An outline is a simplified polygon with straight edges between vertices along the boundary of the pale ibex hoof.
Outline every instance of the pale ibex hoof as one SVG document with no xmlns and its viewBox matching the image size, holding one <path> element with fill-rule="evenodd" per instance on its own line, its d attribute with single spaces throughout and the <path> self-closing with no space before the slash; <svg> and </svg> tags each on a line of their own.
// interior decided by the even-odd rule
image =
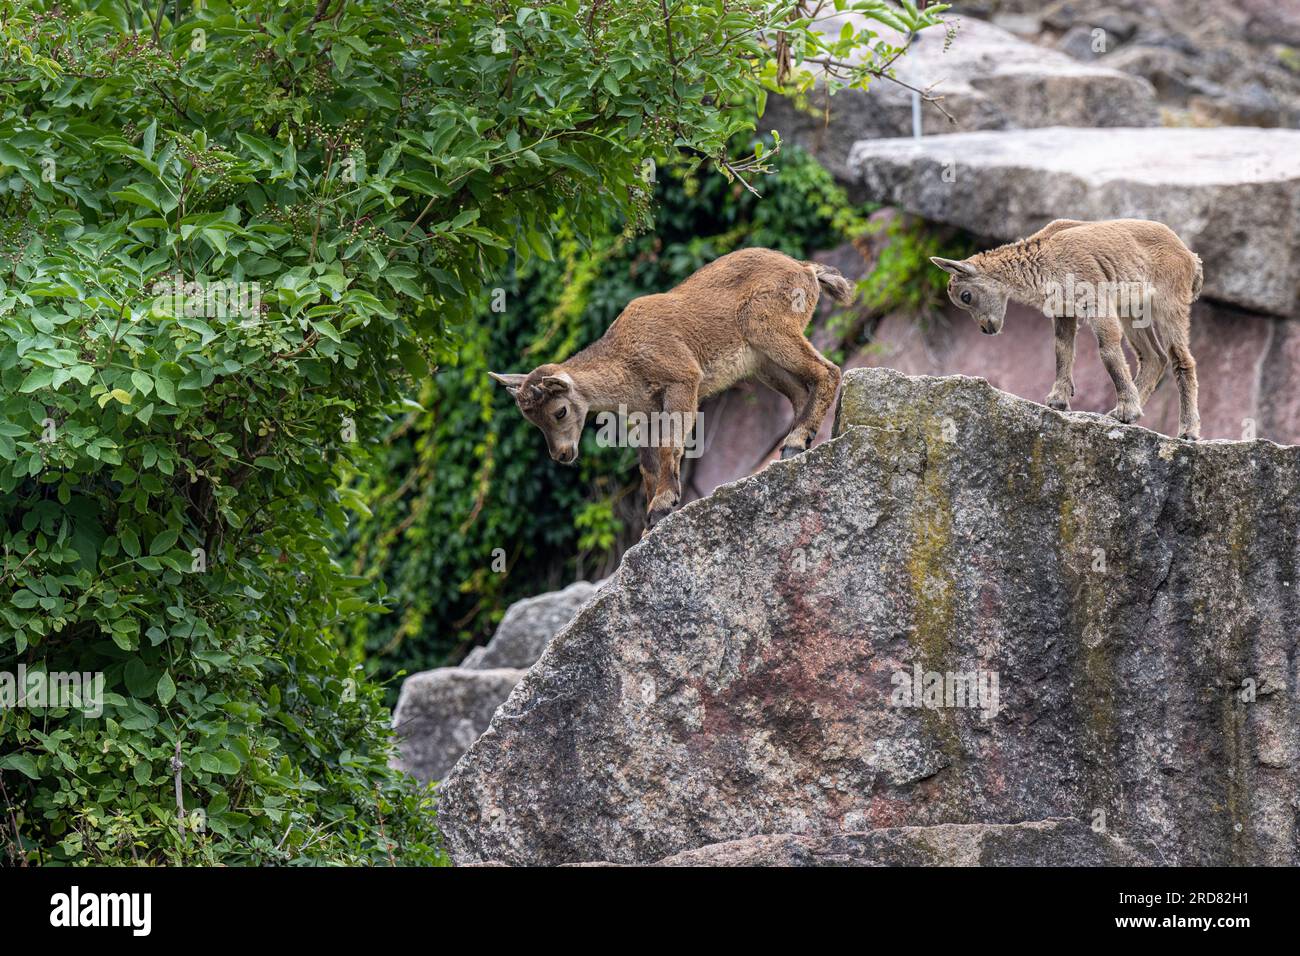
<svg viewBox="0 0 1300 956">
<path fill-rule="evenodd" d="M 1142 415 L 1142 411 L 1140 407 L 1133 407 L 1122 405 L 1118 405 L 1107 414 L 1122 423 L 1129 424 L 1138 421 Z"/>
</svg>

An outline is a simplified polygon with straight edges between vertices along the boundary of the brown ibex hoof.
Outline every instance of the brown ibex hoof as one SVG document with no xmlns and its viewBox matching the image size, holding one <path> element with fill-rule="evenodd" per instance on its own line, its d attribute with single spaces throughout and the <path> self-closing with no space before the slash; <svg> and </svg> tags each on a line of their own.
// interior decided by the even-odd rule
<svg viewBox="0 0 1300 956">
<path fill-rule="evenodd" d="M 802 454 L 806 451 L 808 446 L 802 448 L 788 445 L 783 447 L 780 454 L 780 460 L 786 460 Z"/>
<path fill-rule="evenodd" d="M 671 506 L 654 507 L 648 514 L 647 523 L 647 532 L 651 530 L 674 510 Z"/>
<path fill-rule="evenodd" d="M 1046 404 L 1052 409 L 1063 412 L 1070 411 L 1070 404 L 1068 399 L 1060 398 L 1049 398 Z"/>
</svg>

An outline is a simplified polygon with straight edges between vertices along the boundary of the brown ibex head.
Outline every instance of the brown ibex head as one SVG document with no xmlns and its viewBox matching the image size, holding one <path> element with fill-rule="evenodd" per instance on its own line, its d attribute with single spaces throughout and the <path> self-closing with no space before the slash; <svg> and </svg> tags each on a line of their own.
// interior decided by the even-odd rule
<svg viewBox="0 0 1300 956">
<path fill-rule="evenodd" d="M 549 453 L 552 459 L 563 464 L 574 464 L 578 458 L 579 444 L 589 406 L 574 384 L 573 378 L 558 365 L 543 365 L 527 374 L 505 374 L 489 373 L 492 379 L 505 386 L 515 400 L 524 417 L 541 429 L 546 439 Z"/>
<path fill-rule="evenodd" d="M 1010 291 L 998 280 L 984 274 L 970 259 L 958 261 L 936 257 L 930 257 L 933 263 L 950 274 L 948 293 L 951 301 L 961 309 L 970 313 L 985 334 L 996 334 L 1001 330 L 1005 317 Z"/>
</svg>

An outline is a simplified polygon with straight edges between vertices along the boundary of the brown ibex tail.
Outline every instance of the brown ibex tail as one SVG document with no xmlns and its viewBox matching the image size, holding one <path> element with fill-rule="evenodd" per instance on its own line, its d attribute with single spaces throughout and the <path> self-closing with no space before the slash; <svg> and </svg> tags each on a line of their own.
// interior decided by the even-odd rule
<svg viewBox="0 0 1300 956">
<path fill-rule="evenodd" d="M 835 268 L 818 263 L 805 263 L 812 272 L 822 288 L 838 303 L 846 305 L 853 301 L 855 290 L 854 284 L 847 279 Z"/>
<path fill-rule="evenodd" d="M 1195 272 L 1192 284 L 1192 296 L 1191 301 L 1196 301 L 1201 293 L 1203 284 L 1203 274 L 1202 263 L 1200 257 L 1193 253 L 1193 257 L 1195 262 Z"/>
</svg>

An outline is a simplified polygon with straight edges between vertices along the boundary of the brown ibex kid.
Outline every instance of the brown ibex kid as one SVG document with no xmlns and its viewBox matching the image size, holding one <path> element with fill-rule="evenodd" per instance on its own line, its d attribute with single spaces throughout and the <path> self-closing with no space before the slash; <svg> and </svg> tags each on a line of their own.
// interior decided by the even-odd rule
<svg viewBox="0 0 1300 956">
<path fill-rule="evenodd" d="M 567 465 L 577 460 L 580 437 L 589 412 L 672 416 L 682 423 L 668 442 L 637 448 L 651 528 L 679 504 L 682 440 L 695 426 L 699 402 L 745 379 L 755 378 L 789 398 L 796 416 L 782 447 L 782 459 L 804 451 L 811 443 L 833 401 L 841 377 L 838 367 L 820 354 L 804 335 L 823 287 L 837 302 L 848 303 L 854 287 L 834 268 L 797 260 L 771 249 L 750 248 L 728 254 L 700 269 L 668 293 L 641 296 L 631 301 L 599 340 L 562 363 L 543 365 L 526 374 L 491 374 L 510 390 L 522 414 L 544 432 L 551 458 Z"/>
<path fill-rule="evenodd" d="M 974 316 L 985 334 L 1000 332 L 1009 298 L 1042 309 L 1055 323 L 1056 381 L 1045 401 L 1052 409 L 1067 410 L 1074 391 L 1072 376 L 1078 318 L 1090 319 L 1097 337 L 1101 358 L 1115 386 L 1118 404 L 1109 414 L 1125 424 L 1139 420 L 1143 407 L 1172 361 L 1180 394 L 1179 438 L 1199 438 L 1196 364 L 1189 349 L 1190 307 L 1201 291 L 1203 278 L 1200 259 L 1165 225 L 1152 221 L 1125 219 L 1099 222 L 1056 220 L 1028 238 L 957 261 L 933 257 L 931 261 L 951 274 L 947 291 L 953 303 Z M 1136 382 L 1132 378 L 1120 343 L 1127 338 L 1139 361 Z"/>
</svg>

